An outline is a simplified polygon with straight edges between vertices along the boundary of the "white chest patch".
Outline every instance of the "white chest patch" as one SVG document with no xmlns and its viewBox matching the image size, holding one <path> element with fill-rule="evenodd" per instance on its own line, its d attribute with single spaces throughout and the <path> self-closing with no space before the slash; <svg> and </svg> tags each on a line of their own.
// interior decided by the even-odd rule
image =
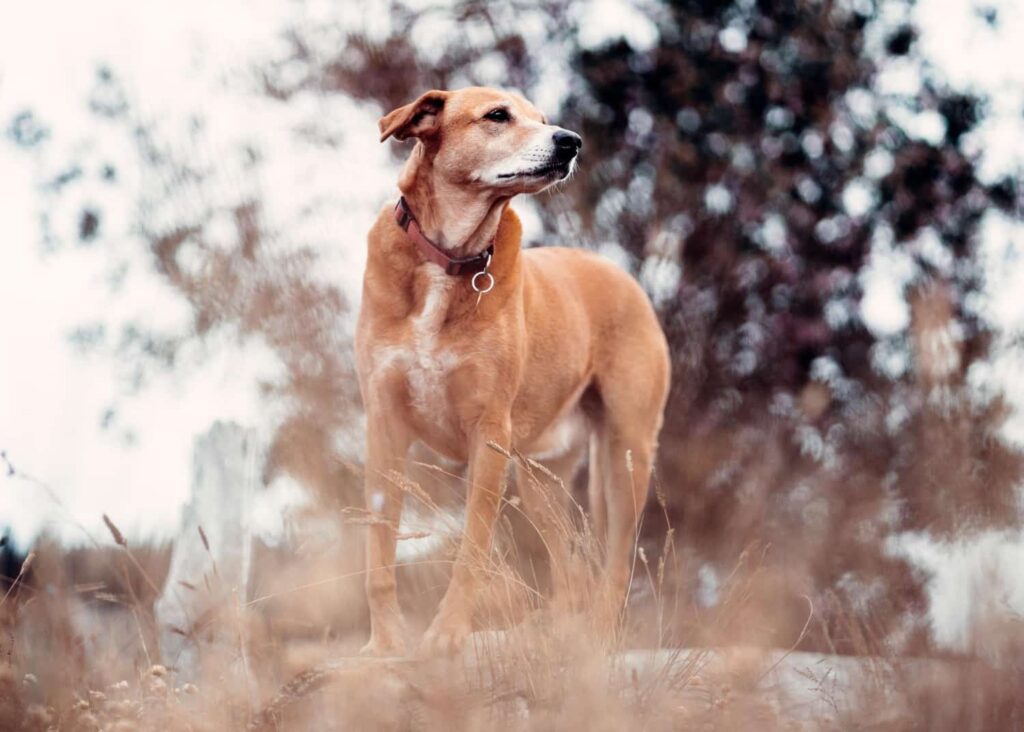
<svg viewBox="0 0 1024 732">
<path fill-rule="evenodd" d="M 376 352 L 374 359 L 374 371 L 381 372 L 396 368 L 405 372 L 413 408 L 428 421 L 439 423 L 447 419 L 447 401 L 446 378 L 451 369 L 457 364 L 458 359 L 454 352 L 438 347 L 437 338 L 446 316 L 454 280 L 437 267 L 430 267 L 428 285 L 422 308 L 411 318 L 411 337 L 406 345 L 383 347 Z"/>
</svg>

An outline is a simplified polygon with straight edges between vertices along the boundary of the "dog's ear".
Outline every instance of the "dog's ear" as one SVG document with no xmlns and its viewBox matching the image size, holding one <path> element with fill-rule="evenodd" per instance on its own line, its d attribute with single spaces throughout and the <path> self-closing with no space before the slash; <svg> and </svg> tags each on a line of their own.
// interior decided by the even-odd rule
<svg viewBox="0 0 1024 732">
<path fill-rule="evenodd" d="M 387 138 L 393 136 L 398 140 L 404 140 L 410 137 L 424 138 L 436 132 L 440 125 L 440 116 L 449 92 L 433 90 L 422 94 L 416 101 L 393 110 L 379 120 L 380 141 L 384 142 Z"/>
</svg>

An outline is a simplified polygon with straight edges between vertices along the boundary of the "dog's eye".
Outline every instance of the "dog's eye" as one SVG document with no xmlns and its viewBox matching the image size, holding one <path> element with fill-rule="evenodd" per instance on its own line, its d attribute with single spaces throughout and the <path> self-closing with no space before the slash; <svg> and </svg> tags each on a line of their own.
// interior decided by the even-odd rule
<svg viewBox="0 0 1024 732">
<path fill-rule="evenodd" d="M 497 122 L 507 122 L 511 120 L 511 116 L 507 110 L 503 108 L 497 108 L 487 113 L 484 117 L 486 119 Z"/>
</svg>

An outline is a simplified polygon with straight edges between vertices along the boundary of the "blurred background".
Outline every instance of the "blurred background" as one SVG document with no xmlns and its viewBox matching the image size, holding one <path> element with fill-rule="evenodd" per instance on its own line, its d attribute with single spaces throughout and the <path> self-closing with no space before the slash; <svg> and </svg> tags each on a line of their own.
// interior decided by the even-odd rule
<svg viewBox="0 0 1024 732">
<path fill-rule="evenodd" d="M 189 494 L 194 441 L 220 419 L 254 429 L 267 449 L 252 513 L 264 588 L 275 584 L 273 558 L 357 552 L 345 537 L 320 531 L 343 507 L 360 502 L 361 415 L 350 350 L 368 227 L 395 195 L 395 178 L 408 146 L 377 143 L 377 117 L 428 89 L 480 84 L 516 89 L 585 141 L 579 174 L 553 192 L 512 203 L 525 222 L 525 246 L 562 244 L 596 249 L 635 275 L 650 294 L 672 345 L 674 375 L 655 479 L 665 507 L 652 499 L 641 541 L 655 552 L 668 538 L 679 558 L 670 577 L 682 599 L 677 642 L 701 642 L 700 619 L 720 602 L 727 579 L 754 555 L 756 611 L 741 625 L 740 640 L 823 651 L 1002 656 L 1022 648 L 1024 541 L 1020 527 L 1024 432 L 1024 233 L 1020 179 L 1024 164 L 1024 7 L 1012 0 L 628 0 L 319 2 L 314 0 L 182 1 L 172 5 L 92 1 L 7 5 L 0 35 L 0 451 L 1 591 L 31 548 L 47 547 L 54 567 L 38 566 L 37 586 L 99 582 L 127 591 L 86 560 L 112 543 L 100 519 L 106 512 L 134 546 L 150 552 L 157 585 Z M 300 635 L 365 633 L 365 616 L 332 609 L 301 621 Z M 309 582 L 337 572 L 311 561 Z M 84 590 L 74 596 L 85 605 L 105 602 Z M 816 610 L 806 634 L 807 598 Z"/>
</svg>

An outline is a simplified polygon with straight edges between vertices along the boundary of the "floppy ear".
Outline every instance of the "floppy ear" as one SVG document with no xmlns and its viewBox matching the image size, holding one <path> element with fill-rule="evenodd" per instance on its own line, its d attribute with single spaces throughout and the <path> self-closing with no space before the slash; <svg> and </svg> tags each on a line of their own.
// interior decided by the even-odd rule
<svg viewBox="0 0 1024 732">
<path fill-rule="evenodd" d="M 379 120 L 380 141 L 384 142 L 388 137 L 393 136 L 398 140 L 404 140 L 410 137 L 424 138 L 437 131 L 440 125 L 440 115 L 448 95 L 446 91 L 432 90 L 421 95 L 416 101 L 393 110 Z"/>
</svg>

